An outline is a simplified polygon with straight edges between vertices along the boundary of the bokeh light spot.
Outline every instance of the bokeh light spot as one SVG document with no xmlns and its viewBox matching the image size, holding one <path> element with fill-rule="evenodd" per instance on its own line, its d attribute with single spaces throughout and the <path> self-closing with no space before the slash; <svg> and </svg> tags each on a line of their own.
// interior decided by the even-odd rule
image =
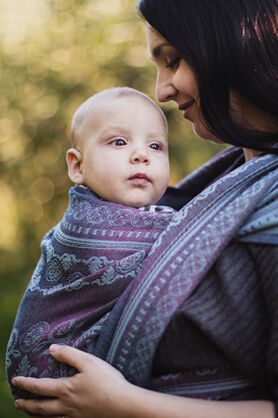
<svg viewBox="0 0 278 418">
<path fill-rule="evenodd" d="M 39 177 L 32 183 L 31 188 L 31 193 L 34 199 L 38 202 L 43 204 L 48 202 L 53 198 L 55 190 L 55 187 L 52 180 L 47 177 Z"/>
</svg>

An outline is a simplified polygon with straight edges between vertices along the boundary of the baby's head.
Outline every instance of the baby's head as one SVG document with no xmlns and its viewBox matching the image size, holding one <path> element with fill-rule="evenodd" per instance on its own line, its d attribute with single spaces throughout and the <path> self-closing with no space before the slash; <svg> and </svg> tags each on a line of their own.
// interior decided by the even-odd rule
<svg viewBox="0 0 278 418">
<path fill-rule="evenodd" d="M 91 97 L 79 107 L 73 117 L 71 129 L 72 147 L 67 153 L 67 160 L 69 177 L 74 183 L 88 186 L 100 197 L 105 200 L 124 205 L 139 207 L 156 203 L 164 193 L 167 187 L 169 179 L 169 171 L 167 129 L 167 122 L 165 116 L 159 107 L 146 95 L 136 90 L 125 87 L 119 87 L 106 90 Z"/>
</svg>

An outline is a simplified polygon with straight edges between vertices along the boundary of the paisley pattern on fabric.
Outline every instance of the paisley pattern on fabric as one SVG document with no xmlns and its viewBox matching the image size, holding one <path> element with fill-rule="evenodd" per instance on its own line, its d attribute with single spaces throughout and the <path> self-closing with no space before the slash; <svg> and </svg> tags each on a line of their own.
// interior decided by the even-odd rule
<svg viewBox="0 0 278 418">
<path fill-rule="evenodd" d="M 41 245 L 41 256 L 19 308 L 7 349 L 7 374 L 9 381 L 16 375 L 40 377 L 58 377 L 72 375 L 75 371 L 67 365 L 58 364 L 49 354 L 48 348 L 53 343 L 66 344 L 92 353 L 102 327 L 106 321 L 112 308 L 120 296 L 132 281 L 140 272 L 145 259 L 156 239 L 169 223 L 175 211 L 167 212 L 150 212 L 102 201 L 96 197 L 90 189 L 80 186 L 75 186 L 70 191 L 70 203 L 62 221 L 45 235 Z M 12 388 L 15 397 L 28 395 Z"/>
<path fill-rule="evenodd" d="M 151 372 L 153 360 L 158 343 L 175 311 L 190 296 L 229 242 L 234 239 L 242 239 L 258 242 L 272 242 L 277 244 L 278 212 L 277 186 L 278 182 L 278 157 L 274 155 L 264 155 L 253 159 L 218 180 L 205 189 L 180 210 L 154 244 L 139 275 L 131 285 L 129 294 L 121 297 L 103 329 L 97 344 L 97 354 L 120 370 L 130 382 L 140 386 L 144 386 L 163 391 L 164 382 L 152 382 Z M 190 390 L 185 377 L 177 382 L 173 378 L 172 383 L 176 388 L 176 393 L 181 394 L 183 390 L 185 395 Z M 233 389 L 241 390 L 244 385 L 252 386 L 252 382 L 242 382 L 240 376 L 234 376 Z M 214 385 L 215 394 L 206 395 L 218 399 L 220 386 Z M 200 175 L 206 176 L 207 165 L 202 172 L 195 172 L 195 176 L 200 182 Z M 216 157 L 225 159 L 234 149 L 230 149 Z M 196 398 L 201 395 L 202 383 L 195 387 Z M 169 389 L 171 379 L 167 381 L 168 393 L 172 393 Z M 228 371 L 224 380 L 231 377 Z M 189 180 L 194 187 L 192 175 Z M 211 167 L 218 162 L 215 158 Z M 217 382 L 223 381 L 220 375 Z"/>
</svg>

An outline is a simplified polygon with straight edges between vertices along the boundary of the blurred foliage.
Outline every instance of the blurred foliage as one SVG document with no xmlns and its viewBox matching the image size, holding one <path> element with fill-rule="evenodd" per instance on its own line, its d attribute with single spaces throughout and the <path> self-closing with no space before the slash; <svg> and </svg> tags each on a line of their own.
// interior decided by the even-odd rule
<svg viewBox="0 0 278 418">
<path fill-rule="evenodd" d="M 67 205 L 69 183 L 65 162 L 65 152 L 69 146 L 68 131 L 71 118 L 77 107 L 92 94 L 109 87 L 127 85 L 142 90 L 154 98 L 155 84 L 155 69 L 148 59 L 145 43 L 145 26 L 135 12 L 135 0 L 0 0 L 0 7 L 0 179 L 1 198 L 0 205 L 0 268 L 1 290 L 0 298 L 1 322 L 0 334 L 1 338 L 0 398 L 1 416 L 7 418 L 24 416 L 15 409 L 5 380 L 4 361 L 6 345 L 19 302 L 39 256 L 40 242 L 46 231 L 59 221 Z M 220 150 L 219 146 L 199 139 L 193 134 L 190 126 L 175 109 L 175 105 L 162 106 L 169 120 L 169 131 L 172 185 Z"/>
</svg>

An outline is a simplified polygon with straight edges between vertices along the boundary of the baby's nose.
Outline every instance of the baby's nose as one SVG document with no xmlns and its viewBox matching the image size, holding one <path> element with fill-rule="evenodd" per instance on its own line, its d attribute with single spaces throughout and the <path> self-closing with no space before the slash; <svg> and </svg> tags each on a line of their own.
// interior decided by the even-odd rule
<svg viewBox="0 0 278 418">
<path fill-rule="evenodd" d="M 143 148 L 136 148 L 131 154 L 130 159 L 133 164 L 144 163 L 144 164 L 148 164 L 150 161 L 149 156 L 147 152 L 148 151 Z"/>
</svg>

